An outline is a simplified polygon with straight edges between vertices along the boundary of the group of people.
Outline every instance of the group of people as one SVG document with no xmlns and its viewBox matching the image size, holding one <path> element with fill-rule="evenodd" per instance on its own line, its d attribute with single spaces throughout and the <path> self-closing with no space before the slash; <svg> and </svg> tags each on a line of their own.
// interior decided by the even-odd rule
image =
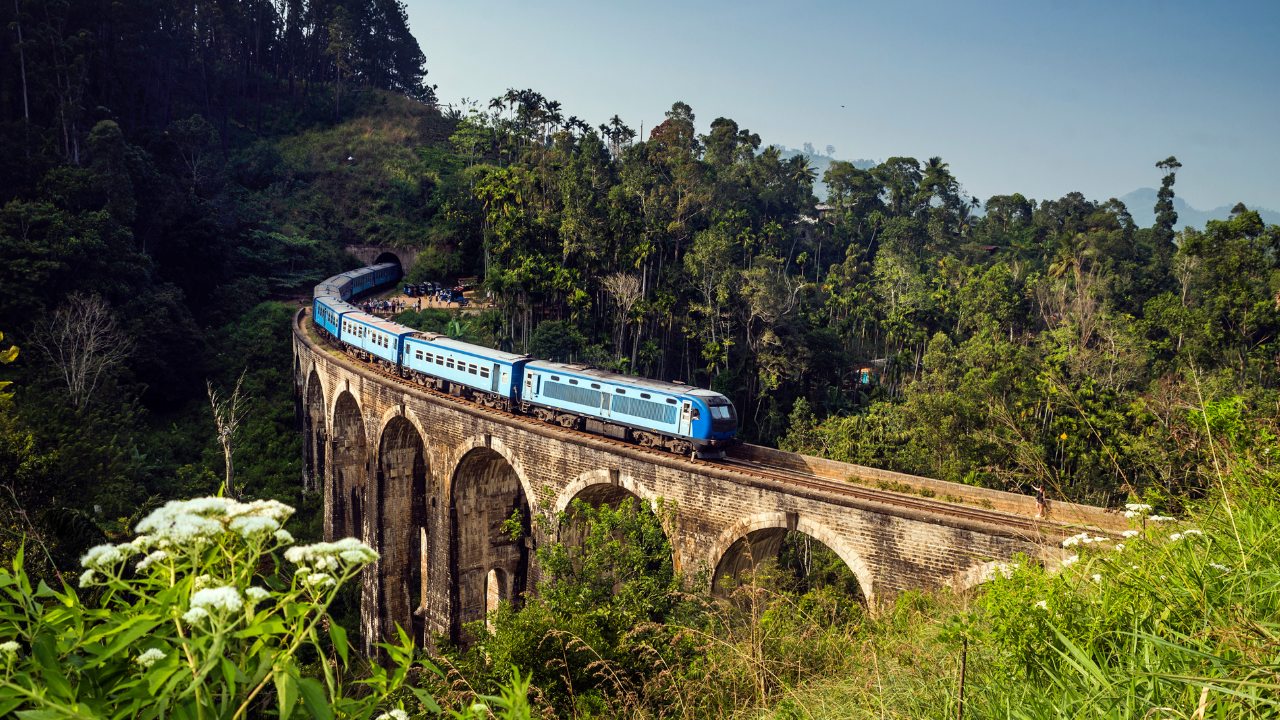
<svg viewBox="0 0 1280 720">
<path fill-rule="evenodd" d="M 366 300 L 361 306 L 363 311 L 370 314 L 381 313 L 394 314 L 403 311 L 408 305 L 405 301 L 397 299 L 389 300 L 384 299 L 382 300 Z M 419 307 L 416 309 L 420 309 L 420 301 L 418 301 Z"/>
</svg>

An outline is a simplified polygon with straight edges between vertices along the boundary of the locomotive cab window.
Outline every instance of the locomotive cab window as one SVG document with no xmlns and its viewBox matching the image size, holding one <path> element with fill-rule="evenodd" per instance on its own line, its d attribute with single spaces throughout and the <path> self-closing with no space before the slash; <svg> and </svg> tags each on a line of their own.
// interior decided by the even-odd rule
<svg viewBox="0 0 1280 720">
<path fill-rule="evenodd" d="M 693 408 L 692 413 L 692 419 L 697 421 L 700 417 L 700 410 L 697 408 Z"/>
</svg>

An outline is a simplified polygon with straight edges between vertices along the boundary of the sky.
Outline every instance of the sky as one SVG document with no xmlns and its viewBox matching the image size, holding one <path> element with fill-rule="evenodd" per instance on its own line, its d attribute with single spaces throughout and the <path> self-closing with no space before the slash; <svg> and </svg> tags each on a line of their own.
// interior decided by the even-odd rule
<svg viewBox="0 0 1280 720">
<path fill-rule="evenodd" d="M 532 88 L 595 126 L 617 114 L 631 127 L 649 133 L 676 100 L 691 105 L 703 133 L 716 117 L 728 117 L 761 136 L 764 144 L 834 146 L 839 159 L 942 156 L 968 193 L 981 198 L 1016 192 L 1038 199 L 1057 198 L 1075 190 L 1100 201 L 1161 183 L 1156 162 L 1174 154 L 1182 164 L 1174 192 L 1199 210 L 1237 203 L 1280 209 L 1280 176 L 1271 165 L 1280 155 L 1280 2 L 1145 2 L 1061 0 L 1057 2 L 718 2 L 650 0 L 646 3 L 482 0 L 407 0 L 410 25 L 427 58 L 428 78 L 445 104 L 468 98 L 487 101 L 511 88 Z"/>
</svg>

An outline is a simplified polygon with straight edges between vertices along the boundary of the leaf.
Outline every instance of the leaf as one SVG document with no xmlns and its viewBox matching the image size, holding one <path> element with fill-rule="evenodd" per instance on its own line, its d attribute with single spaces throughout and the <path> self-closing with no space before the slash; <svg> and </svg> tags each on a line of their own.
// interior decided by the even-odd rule
<svg viewBox="0 0 1280 720">
<path fill-rule="evenodd" d="M 17 717 L 23 720 L 57 720 L 62 717 L 60 712 L 53 710 L 40 709 L 42 710 L 32 710 L 20 711 L 16 713 Z"/>
<path fill-rule="evenodd" d="M 49 687 L 58 694 L 67 699 L 74 699 L 74 694 L 70 684 L 61 672 L 58 661 L 51 646 L 52 642 L 48 635 L 42 635 L 37 638 L 32 647 L 35 656 L 42 668 L 41 676 Z"/>
<path fill-rule="evenodd" d="M 86 665 L 86 669 L 94 667 L 105 662 L 125 647 L 130 646 L 139 638 L 151 631 L 160 622 L 158 618 L 143 616 L 136 616 L 127 621 L 120 627 L 130 627 L 127 631 L 120 633 L 102 653 L 92 662 Z"/>
<path fill-rule="evenodd" d="M 237 669 L 233 663 L 225 656 L 220 659 L 220 666 L 223 677 L 226 684 L 228 694 L 234 696 L 236 684 Z"/>
<path fill-rule="evenodd" d="M 419 702 L 431 712 L 439 714 L 441 709 L 429 692 L 416 687 L 409 686 L 410 691 L 415 695 Z"/>
<path fill-rule="evenodd" d="M 287 720 L 290 716 L 299 694 L 298 681 L 291 667 L 277 670 L 274 680 L 278 696 L 279 720 Z"/>
<path fill-rule="evenodd" d="M 324 689 L 318 681 L 312 678 L 304 678 L 299 681 L 299 688 L 305 705 L 315 720 L 333 720 L 334 714 L 325 696 Z"/>
<path fill-rule="evenodd" d="M 345 629 L 336 622 L 331 621 L 329 629 L 330 638 L 342 659 L 344 668 L 348 665 L 348 654 L 347 635 Z"/>
</svg>

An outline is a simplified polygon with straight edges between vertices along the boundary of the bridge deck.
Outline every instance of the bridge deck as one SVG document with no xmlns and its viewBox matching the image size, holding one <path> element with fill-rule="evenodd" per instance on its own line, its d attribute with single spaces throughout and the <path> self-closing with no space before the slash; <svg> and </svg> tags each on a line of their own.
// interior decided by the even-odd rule
<svg viewBox="0 0 1280 720">
<path fill-rule="evenodd" d="M 739 484 L 776 490 L 783 485 L 788 493 L 902 518 L 1033 542 L 1042 545 L 1058 545 L 1061 539 L 1084 528 L 1111 536 L 1124 527 L 1122 517 L 1095 507 L 1055 502 L 1049 519 L 1033 518 L 1034 500 L 1029 497 L 836 462 L 750 445 L 735 448 L 724 460 L 693 459 L 654 448 L 647 448 L 489 408 L 424 387 L 343 354 L 316 336 L 305 307 L 294 318 L 294 331 L 299 337 L 353 371 L 383 382 L 392 382 L 418 398 L 451 405 L 468 414 L 502 421 L 563 442 L 608 448 L 609 452 L 684 470 L 696 465 L 698 472 Z M 856 484 L 840 477 L 849 478 L 891 478 L 896 482 L 931 488 L 936 494 L 951 495 L 970 501 L 959 503 Z M 987 507 L 975 504 L 988 498 Z"/>
</svg>

